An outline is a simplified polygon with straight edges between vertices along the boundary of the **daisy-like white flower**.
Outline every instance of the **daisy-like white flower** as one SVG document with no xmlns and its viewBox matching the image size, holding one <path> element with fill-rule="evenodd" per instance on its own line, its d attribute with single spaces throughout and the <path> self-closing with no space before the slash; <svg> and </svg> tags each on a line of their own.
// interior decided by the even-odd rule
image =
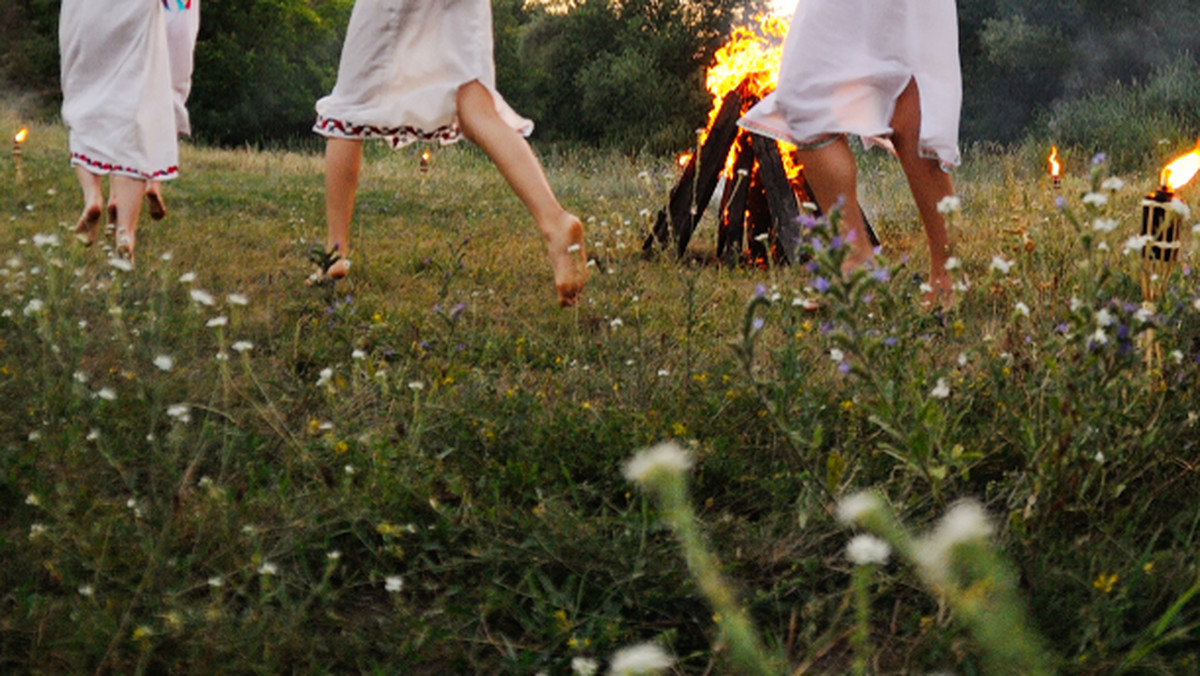
<svg viewBox="0 0 1200 676">
<path fill-rule="evenodd" d="M 190 405 L 185 403 L 169 405 L 166 412 L 169 417 L 177 419 L 182 422 L 186 423 L 190 421 Z"/>
<path fill-rule="evenodd" d="M 424 382 L 418 381 L 411 381 L 407 383 L 408 388 L 414 392 L 423 390 L 425 386 Z"/>
<path fill-rule="evenodd" d="M 58 235 L 52 233 L 50 234 L 34 234 L 32 239 L 35 246 L 40 248 L 45 247 L 57 247 L 62 243 Z"/>
<path fill-rule="evenodd" d="M 956 269 L 961 266 L 961 261 L 956 257 L 951 257 L 947 259 L 944 265 L 944 269 L 948 271 Z"/>
<path fill-rule="evenodd" d="M 206 584 L 211 587 L 216 588 L 223 586 L 224 582 L 223 578 L 220 576 L 212 576 L 207 579 Z"/>
<path fill-rule="evenodd" d="M 352 359 L 357 360 L 355 361 L 360 361 L 366 358 L 366 352 L 360 349 L 355 349 L 352 353 Z"/>
<path fill-rule="evenodd" d="M 887 563 L 891 553 L 891 547 L 884 541 L 872 535 L 866 534 L 860 534 L 851 539 L 847 545 L 846 554 L 850 561 L 856 565 L 883 565 Z"/>
<path fill-rule="evenodd" d="M 127 259 L 119 257 L 112 257 L 107 259 L 107 263 L 112 267 L 125 272 L 131 272 L 134 268 L 133 263 Z"/>
<path fill-rule="evenodd" d="M 1153 238 L 1148 235 L 1141 235 L 1137 236 L 1132 236 L 1124 242 L 1122 250 L 1122 255 L 1128 255 L 1131 253 L 1141 251 Z"/>
<path fill-rule="evenodd" d="M 227 317 L 223 316 L 219 316 L 211 319 L 206 322 L 206 327 L 222 327 L 227 325 L 228 321 Z"/>
<path fill-rule="evenodd" d="M 1140 323 L 1148 323 L 1154 316 L 1154 310 L 1144 306 L 1135 311 L 1133 317 Z"/>
<path fill-rule="evenodd" d="M 172 369 L 174 365 L 174 361 L 172 357 L 164 354 L 165 355 L 159 355 L 154 358 L 153 363 L 156 367 L 163 371 L 168 371 Z"/>
<path fill-rule="evenodd" d="M 80 595 L 86 598 L 89 598 L 93 596 L 95 592 L 94 586 L 89 584 L 85 584 L 79 586 L 77 590 Z"/>
<path fill-rule="evenodd" d="M 23 310 L 23 314 L 26 316 L 31 316 L 40 312 L 44 309 L 45 305 L 43 301 L 34 297 L 27 304 Z"/>
<path fill-rule="evenodd" d="M 950 394 L 950 388 L 946 378 L 943 377 L 938 379 L 936 385 L 929 395 L 937 399 L 946 399 Z"/>
<path fill-rule="evenodd" d="M 1100 186 L 1103 189 L 1114 191 L 1118 191 L 1122 189 L 1124 185 L 1124 181 L 1118 177 L 1110 176 L 1103 181 Z"/>
<path fill-rule="evenodd" d="M 844 359 L 844 352 L 837 348 L 832 348 L 830 351 L 830 356 L 831 360 L 835 363 L 841 363 Z"/>
<path fill-rule="evenodd" d="M 1182 351 L 1177 349 L 1171 351 L 1170 356 L 1173 361 L 1178 364 L 1182 362 L 1184 355 Z"/>
<path fill-rule="evenodd" d="M 1014 307 L 1014 312 L 1019 315 L 1026 317 L 1030 316 L 1030 309 L 1024 302 L 1018 301 Z"/>
<path fill-rule="evenodd" d="M 610 675 L 615 676 L 633 676 L 637 674 L 654 673 L 663 671 L 671 667 L 674 663 L 674 659 L 659 645 L 652 643 L 643 643 L 619 649 L 612 657 L 610 661 Z"/>
<path fill-rule="evenodd" d="M 181 283 L 188 284 L 194 282 L 196 278 L 195 272 L 186 272 L 179 277 L 178 281 Z"/>
<path fill-rule="evenodd" d="M 590 658 L 577 656 L 572 659 L 571 664 L 571 669 L 574 676 L 594 676 L 598 673 L 599 665 L 597 661 Z"/>
<path fill-rule="evenodd" d="M 331 368 L 325 368 L 319 373 L 319 377 L 316 384 L 319 387 L 327 385 L 332 381 L 333 372 Z"/>
<path fill-rule="evenodd" d="M 115 391 L 105 386 L 96 392 L 95 396 L 105 401 L 114 401 L 117 397 Z"/>
<path fill-rule="evenodd" d="M 666 441 L 638 452 L 625 464 L 623 473 L 626 479 L 636 482 L 644 482 L 652 475 L 662 471 L 672 473 L 683 473 L 689 470 L 694 463 L 690 453 L 677 443 L 673 441 Z"/>
<path fill-rule="evenodd" d="M 1007 260 L 999 256 L 993 256 L 989 269 L 998 271 L 1002 274 L 1008 274 L 1015 262 Z"/>
<path fill-rule="evenodd" d="M 237 293 L 232 293 L 227 296 L 227 302 L 233 305 L 244 306 L 248 305 L 249 301 L 247 296 Z"/>
<path fill-rule="evenodd" d="M 1083 203 L 1099 207 L 1107 203 L 1108 198 L 1104 193 L 1088 192 L 1082 199 Z"/>
<path fill-rule="evenodd" d="M 170 262 L 173 258 L 173 253 L 169 251 L 162 253 L 159 259 L 165 262 Z"/>
<path fill-rule="evenodd" d="M 670 374 L 669 370 L 665 369 L 659 369 L 657 372 L 657 376 L 660 377 L 668 377 Z"/>
<path fill-rule="evenodd" d="M 954 195 L 950 195 L 943 198 L 938 202 L 937 207 L 938 212 L 942 214 L 948 214 L 959 211 L 961 207 L 961 202 L 960 198 Z"/>
<path fill-rule="evenodd" d="M 385 590 L 390 593 L 397 593 L 403 590 L 404 582 L 402 576 L 389 576 L 385 578 Z"/>
<path fill-rule="evenodd" d="M 326 555 L 328 560 L 335 561 L 339 560 L 343 553 L 339 550 L 330 550 Z"/>
<path fill-rule="evenodd" d="M 275 576 L 278 572 L 278 566 L 270 561 L 265 561 L 258 567 L 258 573 L 267 576 Z"/>
<path fill-rule="evenodd" d="M 234 342 L 230 348 L 240 353 L 243 353 L 253 348 L 253 344 L 251 342 L 242 340 Z"/>
<path fill-rule="evenodd" d="M 98 429 L 92 428 L 88 433 L 85 438 L 86 441 L 94 441 L 100 438 L 100 433 Z"/>
<path fill-rule="evenodd" d="M 197 303 L 207 306 L 212 306 L 216 303 L 214 297 L 208 292 L 199 288 L 190 290 L 189 294 L 192 300 Z"/>
<path fill-rule="evenodd" d="M 25 502 L 26 505 L 35 506 L 40 506 L 41 503 L 39 497 L 35 494 L 31 493 L 27 495 Z"/>
<path fill-rule="evenodd" d="M 836 510 L 836 517 L 843 524 L 848 526 L 856 524 L 871 512 L 882 509 L 883 505 L 878 495 L 869 491 L 861 491 L 843 498 L 838 504 Z"/>
<path fill-rule="evenodd" d="M 1098 218 L 1093 221 L 1093 228 L 1096 232 L 1107 233 L 1112 231 L 1119 225 L 1115 219 Z"/>
<path fill-rule="evenodd" d="M 1095 314 L 1096 324 L 1101 327 L 1108 327 L 1115 323 L 1116 319 L 1107 308 L 1103 308 Z"/>
<path fill-rule="evenodd" d="M 1090 337 L 1090 341 L 1098 345 L 1104 345 L 1108 343 L 1109 339 L 1103 328 L 1097 328 L 1095 332 Z"/>
<path fill-rule="evenodd" d="M 623 320 L 618 317 L 613 319 L 609 323 L 610 327 L 615 329 L 623 326 Z"/>
</svg>

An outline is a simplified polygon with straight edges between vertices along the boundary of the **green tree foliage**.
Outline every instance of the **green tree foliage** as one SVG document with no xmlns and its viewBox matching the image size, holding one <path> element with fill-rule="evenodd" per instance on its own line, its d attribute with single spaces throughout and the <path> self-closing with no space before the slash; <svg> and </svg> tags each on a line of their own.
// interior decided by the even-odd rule
<svg viewBox="0 0 1200 676">
<path fill-rule="evenodd" d="M 314 102 L 330 91 L 334 82 L 342 38 L 353 1 L 344 0 L 205 0 L 197 49 L 191 107 L 194 127 L 202 138 L 227 145 L 307 135 L 315 117 Z"/>
</svg>

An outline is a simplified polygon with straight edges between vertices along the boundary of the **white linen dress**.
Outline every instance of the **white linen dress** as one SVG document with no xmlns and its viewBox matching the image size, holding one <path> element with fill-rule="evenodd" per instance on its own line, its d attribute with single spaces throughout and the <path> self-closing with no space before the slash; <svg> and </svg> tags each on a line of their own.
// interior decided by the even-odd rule
<svg viewBox="0 0 1200 676">
<path fill-rule="evenodd" d="M 190 118 L 186 105 L 192 86 L 192 77 L 194 66 L 194 54 L 200 23 L 200 0 L 162 0 L 165 11 L 165 21 L 175 117 L 178 135 L 191 136 Z"/>
<path fill-rule="evenodd" d="M 69 132 L 70 162 L 96 174 L 116 174 L 144 180 L 168 180 L 178 176 L 178 151 L 162 0 L 62 0 L 59 31 L 63 96 L 62 117 Z"/>
<path fill-rule="evenodd" d="M 911 80 L 915 79 L 920 99 L 921 119 L 919 138 L 921 156 L 938 159 L 944 168 L 959 164 L 958 131 L 962 92 L 957 33 L 957 14 L 954 0 L 799 0 L 785 43 L 777 89 L 752 108 L 738 123 L 748 130 L 802 147 L 816 147 L 836 134 L 853 134 L 875 142 L 891 134 L 890 122 L 897 98 Z"/>
<path fill-rule="evenodd" d="M 317 101 L 314 131 L 326 137 L 355 139 L 385 138 L 397 148 L 419 140 L 453 143 L 461 137 L 456 110 L 456 92 L 461 85 L 476 79 L 489 90 L 501 119 L 525 137 L 532 131 L 533 123 L 512 110 L 495 89 L 491 11 L 490 0 L 358 0 L 353 8 L 340 61 L 337 81 L 331 94 Z"/>
</svg>

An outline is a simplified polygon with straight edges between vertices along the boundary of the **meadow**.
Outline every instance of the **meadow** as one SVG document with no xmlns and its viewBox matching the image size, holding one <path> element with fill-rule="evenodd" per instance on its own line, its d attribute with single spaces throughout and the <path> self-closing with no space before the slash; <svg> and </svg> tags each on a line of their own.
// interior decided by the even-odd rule
<svg viewBox="0 0 1200 676">
<path fill-rule="evenodd" d="M 673 656 L 669 674 L 753 673 L 743 660 L 747 630 L 763 674 L 940 673 L 1188 674 L 1200 671 L 1197 466 L 1200 302 L 1190 218 L 1181 263 L 1162 302 L 1145 309 L 1139 284 L 1141 196 L 1155 187 L 1158 165 L 1112 177 L 1104 160 L 1065 147 L 1066 177 L 1056 192 L 1044 172 L 1044 147 L 969 148 L 955 177 L 962 205 L 950 214 L 962 289 L 953 311 L 933 314 L 919 307 L 926 257 L 919 223 L 897 164 L 877 152 L 862 157 L 863 202 L 884 243 L 885 267 L 846 279 L 834 273 L 842 251 L 823 222 L 804 224 L 815 254 L 811 265 L 746 268 L 710 264 L 717 235 L 705 220 L 686 260 L 642 259 L 641 242 L 676 175 L 672 160 L 535 145 L 561 201 L 585 219 L 593 276 L 578 308 L 558 309 L 549 268 L 527 214 L 480 152 L 467 144 L 433 149 L 429 172 L 418 170 L 421 147 L 367 152 L 354 229 L 351 277 L 333 286 L 305 286 L 311 250 L 324 240 L 320 150 L 182 148 L 182 177 L 166 186 L 167 219 L 141 218 L 136 269 L 110 262 L 107 244 L 84 249 L 70 233 L 81 206 L 60 124 L 23 120 L 9 104 L 0 108 L 0 129 L 31 128 L 20 162 L 0 157 L 0 672 L 9 673 L 233 673 L 582 674 L 605 669 L 618 649 L 649 641 Z M 626 478 L 633 454 L 669 439 L 692 467 L 673 478 L 674 503 Z M 963 499 L 981 508 L 972 531 L 948 548 L 940 577 L 928 575 L 929 551 Z M 886 563 L 855 565 L 846 544 L 864 529 L 879 534 L 896 552 Z M 871 490 L 875 520 L 846 515 Z"/>
</svg>

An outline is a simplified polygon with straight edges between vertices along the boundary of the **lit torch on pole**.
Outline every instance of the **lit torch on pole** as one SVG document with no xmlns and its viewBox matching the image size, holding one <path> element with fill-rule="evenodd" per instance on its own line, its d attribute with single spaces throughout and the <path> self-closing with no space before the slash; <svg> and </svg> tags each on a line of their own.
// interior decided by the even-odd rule
<svg viewBox="0 0 1200 676">
<path fill-rule="evenodd" d="M 22 167 L 23 145 L 28 136 L 28 129 L 23 127 L 13 137 L 12 153 L 17 182 L 23 180 L 22 171 Z"/>
<path fill-rule="evenodd" d="M 421 155 L 419 167 L 422 174 L 428 173 L 430 166 L 430 154 L 428 150 L 424 150 Z"/>
<path fill-rule="evenodd" d="M 1051 154 L 1049 156 L 1047 162 L 1048 171 L 1051 177 L 1053 189 L 1057 191 L 1061 186 L 1061 166 L 1058 159 L 1057 146 L 1052 146 Z"/>
<path fill-rule="evenodd" d="M 1143 295 L 1143 308 L 1155 313 L 1157 304 L 1165 297 L 1168 282 L 1177 264 L 1181 246 L 1180 237 L 1184 219 L 1189 215 L 1190 209 L 1176 194 L 1200 169 L 1200 142 L 1196 148 L 1165 166 L 1160 175 L 1160 186 L 1155 192 L 1147 194 L 1142 201 L 1142 213 L 1141 236 L 1145 243 L 1142 248 L 1140 282 Z M 1152 368 L 1161 362 L 1161 347 L 1154 342 L 1153 329 L 1145 331 L 1146 364 Z"/>
</svg>

